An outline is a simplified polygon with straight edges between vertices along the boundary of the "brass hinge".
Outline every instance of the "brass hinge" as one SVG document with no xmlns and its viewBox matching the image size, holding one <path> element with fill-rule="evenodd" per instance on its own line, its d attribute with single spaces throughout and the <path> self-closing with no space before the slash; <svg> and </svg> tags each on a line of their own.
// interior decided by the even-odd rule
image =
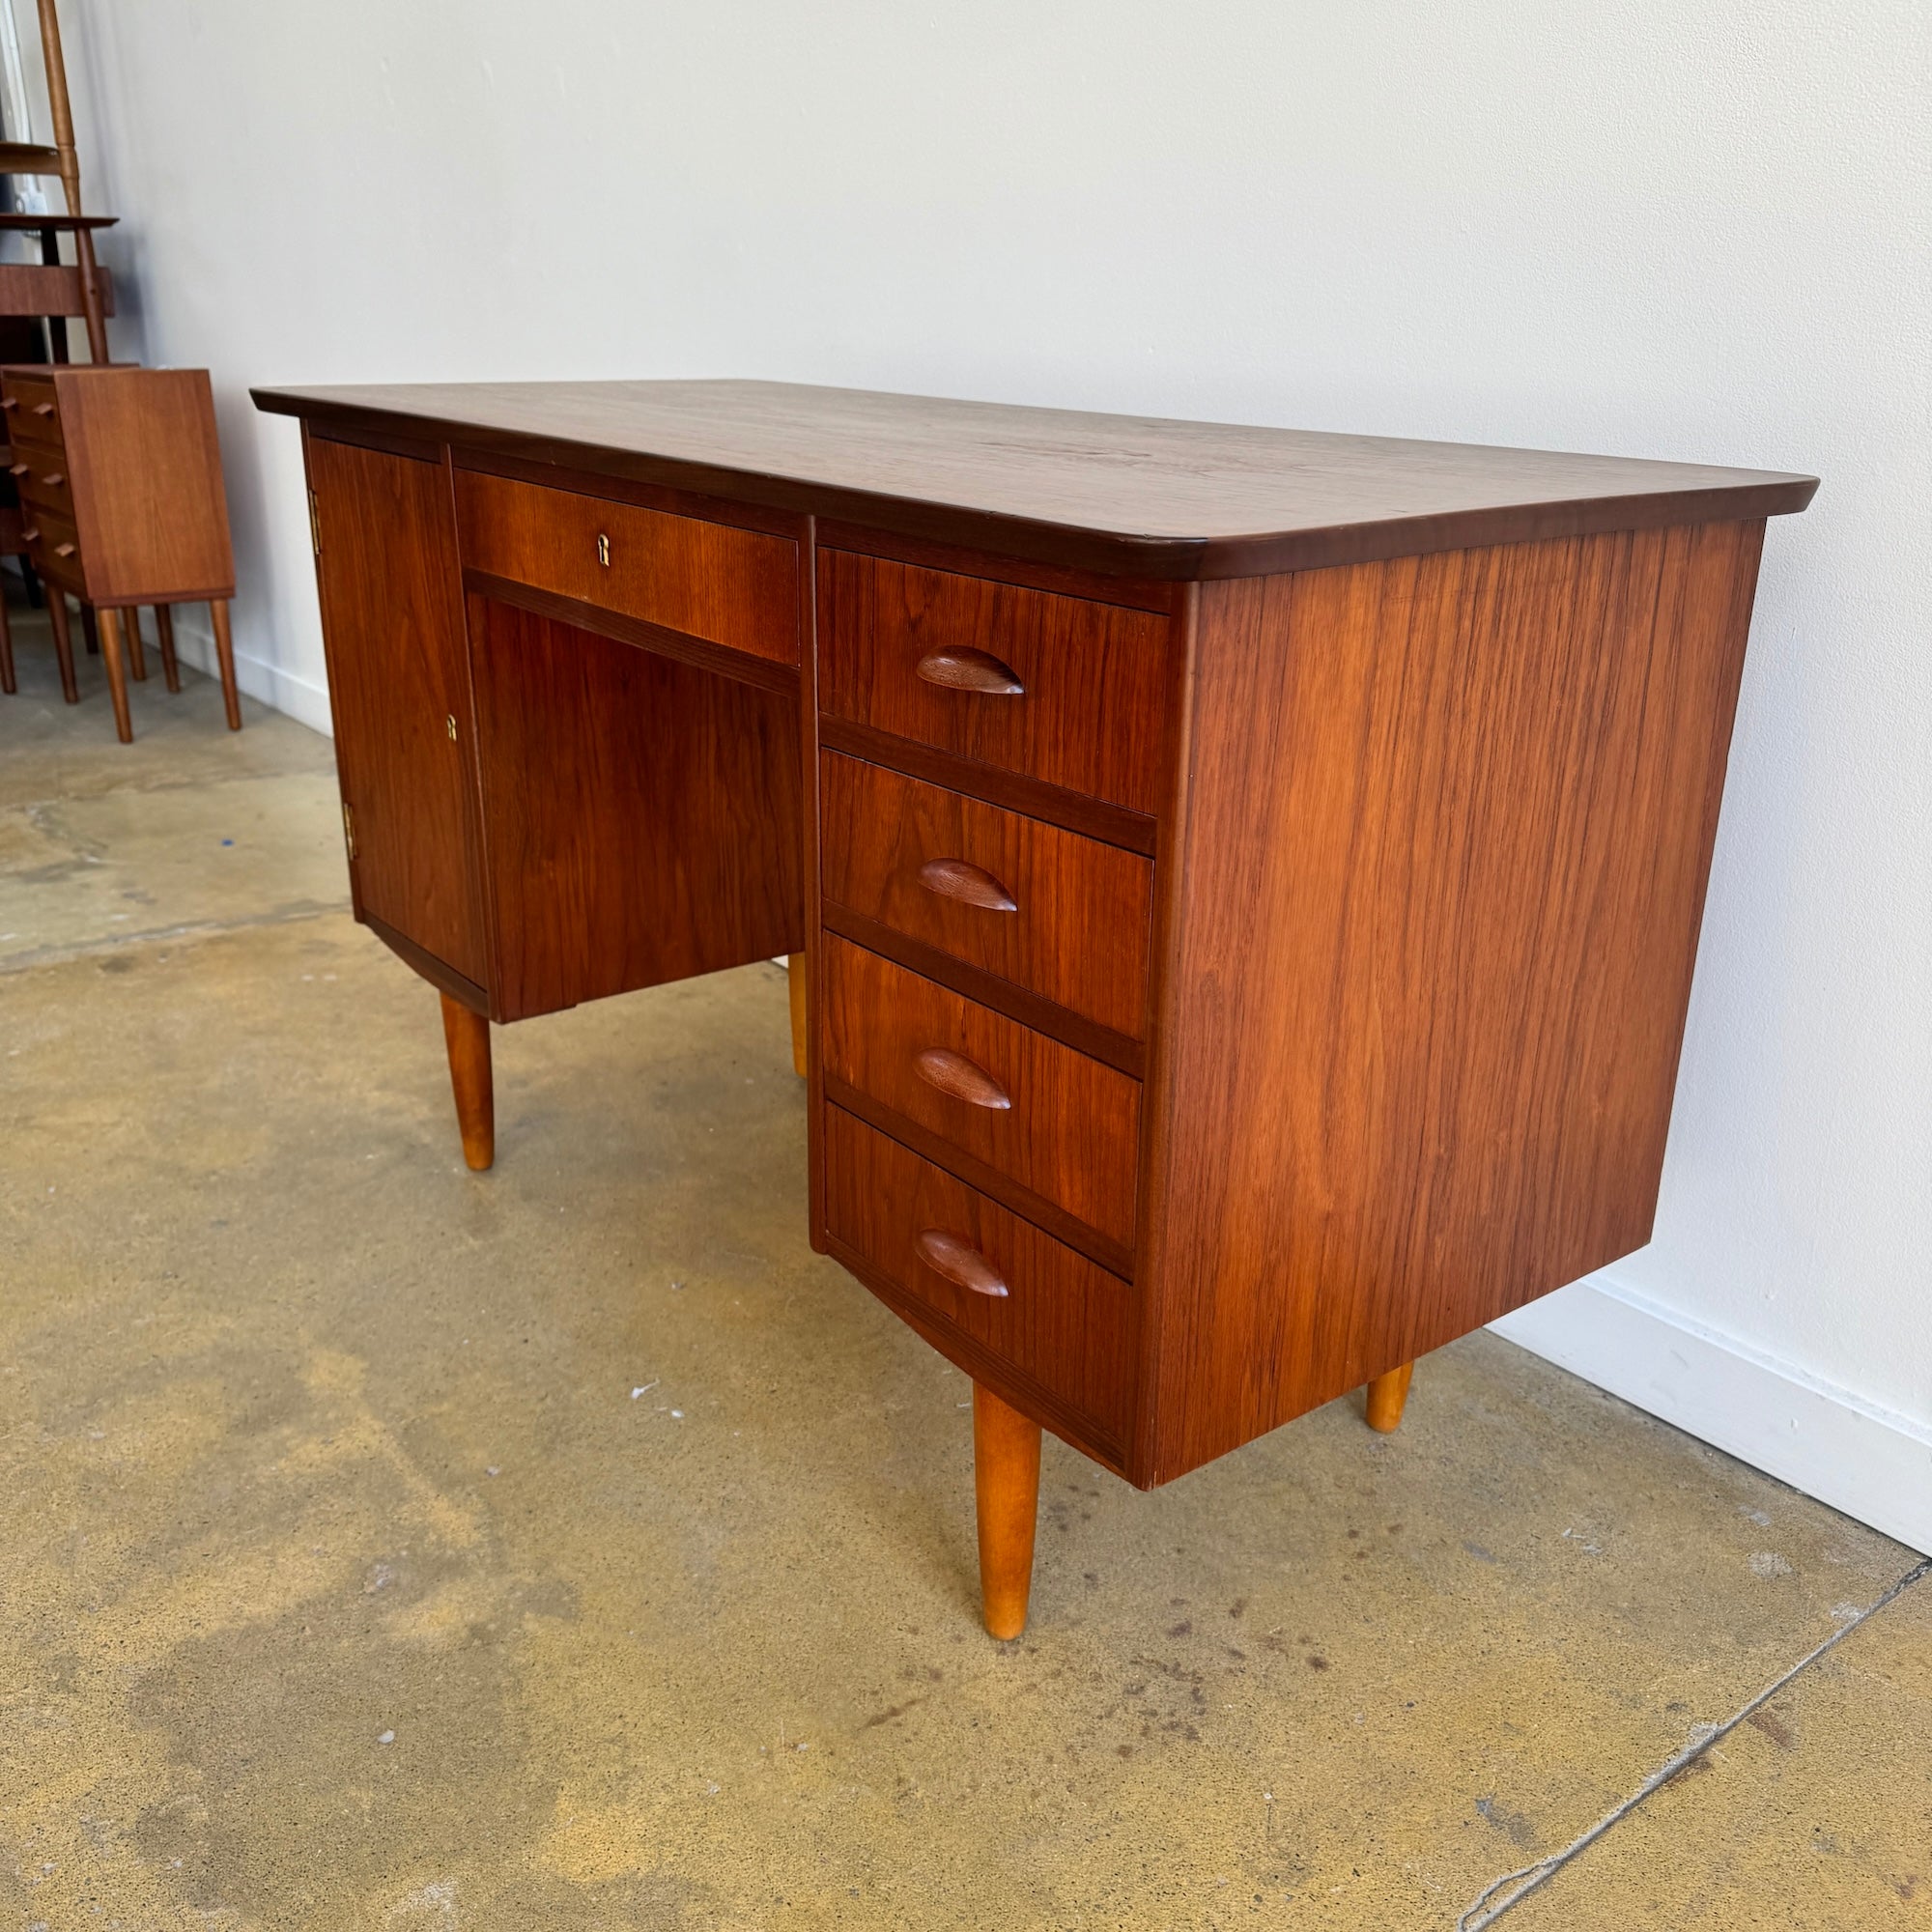
<svg viewBox="0 0 1932 1932">
<path fill-rule="evenodd" d="M 356 845 L 352 807 L 345 801 L 342 807 L 342 813 L 348 860 L 353 864 L 356 858 Z"/>
<path fill-rule="evenodd" d="M 318 499 L 312 488 L 308 493 L 308 503 L 313 552 L 319 557 L 321 553 L 321 547 Z"/>
</svg>

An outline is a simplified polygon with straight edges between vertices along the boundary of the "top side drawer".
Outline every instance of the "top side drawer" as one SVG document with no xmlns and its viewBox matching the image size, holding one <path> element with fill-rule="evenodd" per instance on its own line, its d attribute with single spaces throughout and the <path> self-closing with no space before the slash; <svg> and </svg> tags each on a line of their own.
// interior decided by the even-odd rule
<svg viewBox="0 0 1932 1932">
<path fill-rule="evenodd" d="M 462 562 L 475 569 L 780 664 L 798 662 L 797 545 L 786 537 L 459 469 L 456 487 Z"/>
<path fill-rule="evenodd" d="M 1164 615 L 837 550 L 817 554 L 821 704 L 832 714 L 1150 814 L 1158 809 L 1168 618 Z"/>
<path fill-rule="evenodd" d="M 5 377 L 5 409 L 6 433 L 9 440 L 22 440 L 56 449 L 63 446 L 63 435 L 57 391 L 51 379 L 24 374 L 10 366 Z"/>
</svg>

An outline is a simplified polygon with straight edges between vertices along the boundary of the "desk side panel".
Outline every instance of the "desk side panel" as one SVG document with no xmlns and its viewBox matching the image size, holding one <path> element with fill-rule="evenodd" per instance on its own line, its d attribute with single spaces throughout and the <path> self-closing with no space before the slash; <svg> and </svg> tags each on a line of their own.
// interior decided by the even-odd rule
<svg viewBox="0 0 1932 1932">
<path fill-rule="evenodd" d="M 1151 1480 L 1164 1481 L 1640 1246 L 1651 1229 L 1763 527 L 1757 521 L 1615 533 L 1203 585 L 1181 895 L 1171 946 L 1169 1073 L 1153 1168 L 1159 1410 Z"/>
</svg>

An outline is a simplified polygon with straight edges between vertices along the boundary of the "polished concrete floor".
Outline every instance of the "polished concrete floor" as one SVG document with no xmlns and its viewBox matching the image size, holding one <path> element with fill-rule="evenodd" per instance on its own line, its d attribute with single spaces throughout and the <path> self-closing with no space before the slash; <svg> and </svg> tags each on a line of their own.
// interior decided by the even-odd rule
<svg viewBox="0 0 1932 1932">
<path fill-rule="evenodd" d="M 1932 1587 L 1912 1553 L 1489 1336 L 1426 1360 L 1400 1435 L 1377 1438 L 1348 1399 L 1150 1496 L 1048 1442 L 1033 1629 L 1005 1647 L 977 1629 L 966 1383 L 804 1242 L 804 1098 L 789 1069 L 783 974 L 759 966 L 497 1032 L 498 1165 L 479 1178 L 462 1167 L 433 994 L 348 918 L 327 744 L 256 706 L 231 738 L 211 683 L 135 689 L 136 746 L 116 745 L 96 663 L 77 708 L 60 705 L 47 651 L 22 624 L 22 695 L 0 698 L 0 1927 L 380 1932 L 380 1928 L 1869 1928 L 1932 1924 Z"/>
</svg>

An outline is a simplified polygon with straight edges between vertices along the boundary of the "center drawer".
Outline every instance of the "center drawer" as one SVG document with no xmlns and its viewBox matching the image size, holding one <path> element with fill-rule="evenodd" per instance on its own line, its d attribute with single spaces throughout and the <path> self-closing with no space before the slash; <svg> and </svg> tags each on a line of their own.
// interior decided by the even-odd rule
<svg viewBox="0 0 1932 1932">
<path fill-rule="evenodd" d="M 821 957 L 825 1076 L 918 1125 L 1108 1237 L 1097 1257 L 1126 1267 L 1134 1240 L 1141 1086 L 1132 1078 L 869 952 L 827 933 Z"/>
<path fill-rule="evenodd" d="M 821 753 L 821 882 L 825 899 L 1036 993 L 1133 1040 L 1145 1037 L 1152 866 L 1144 857 L 837 753 Z"/>
<path fill-rule="evenodd" d="M 798 547 L 787 537 L 460 469 L 456 485 L 461 559 L 467 567 L 784 665 L 798 662 Z"/>
</svg>

